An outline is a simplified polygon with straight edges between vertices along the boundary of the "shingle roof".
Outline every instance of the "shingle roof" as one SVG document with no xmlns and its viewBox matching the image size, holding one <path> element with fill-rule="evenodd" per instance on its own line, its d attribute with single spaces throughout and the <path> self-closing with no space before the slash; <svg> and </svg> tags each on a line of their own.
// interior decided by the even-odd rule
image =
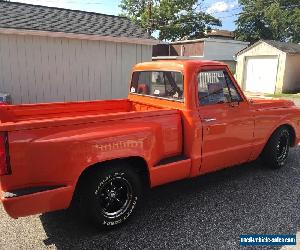
<svg viewBox="0 0 300 250">
<path fill-rule="evenodd" d="M 56 32 L 73 33 L 77 34 L 94 35 L 117 37 L 137 38 L 146 39 L 151 39 L 151 38 L 144 29 L 134 23 L 127 18 L 90 12 L 49 7 L 12 2 L 5 2 L 0 0 L 0 28 L 4 28 L 28 30 L 32 30 Z"/>
<path fill-rule="evenodd" d="M 239 55 L 251 49 L 261 43 L 264 42 L 277 49 L 288 54 L 300 54 L 300 44 L 293 43 L 287 42 L 282 42 L 271 40 L 261 40 L 244 49 L 238 52 L 237 55 Z"/>
<path fill-rule="evenodd" d="M 223 30 L 213 29 L 209 31 L 208 31 L 206 35 L 209 37 L 219 37 L 219 36 L 233 39 L 235 37 L 234 32 L 226 30 Z"/>
<path fill-rule="evenodd" d="M 272 46 L 286 53 L 291 54 L 299 54 L 300 52 L 300 44 L 292 43 L 282 42 L 271 40 L 263 40 L 263 41 Z"/>
</svg>

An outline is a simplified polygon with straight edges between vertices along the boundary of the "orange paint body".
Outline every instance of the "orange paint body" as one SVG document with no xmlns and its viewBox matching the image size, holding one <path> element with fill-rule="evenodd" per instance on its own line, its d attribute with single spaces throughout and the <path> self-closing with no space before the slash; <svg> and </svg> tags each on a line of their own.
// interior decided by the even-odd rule
<svg viewBox="0 0 300 250">
<path fill-rule="evenodd" d="M 144 63 L 135 66 L 134 71 L 142 71 L 165 70 L 182 72 L 184 76 L 184 102 L 180 102 L 130 93 L 128 99 L 87 102 L 0 106 L 0 131 L 8 132 L 11 175 L 0 176 L 0 190 L 7 192 L 19 189 L 52 186 L 56 188 L 14 197 L 2 197 L 1 199 L 8 214 L 13 218 L 52 211 L 66 208 L 70 205 L 77 182 L 84 170 L 101 162 L 137 156 L 146 162 L 151 187 L 182 179 L 196 176 L 253 160 L 259 156 L 272 133 L 280 126 L 286 124 L 293 128 L 296 138 L 293 144 L 298 145 L 300 137 L 300 110 L 291 101 L 273 100 L 247 100 L 231 75 L 227 66 L 221 63 L 205 61 L 165 61 Z M 197 91 L 197 74 L 205 69 L 215 70 L 219 69 L 227 71 L 243 99 L 237 106 L 226 103 L 202 106 L 198 102 Z M 157 166 L 162 159 L 183 154 L 185 159 L 178 162 Z"/>
</svg>

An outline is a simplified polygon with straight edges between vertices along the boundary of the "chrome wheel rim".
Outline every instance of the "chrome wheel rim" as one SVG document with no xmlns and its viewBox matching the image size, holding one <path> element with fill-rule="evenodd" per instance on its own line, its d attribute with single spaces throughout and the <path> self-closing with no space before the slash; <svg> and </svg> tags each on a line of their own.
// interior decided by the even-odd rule
<svg viewBox="0 0 300 250">
<path fill-rule="evenodd" d="M 287 131 L 283 131 L 280 136 L 277 144 L 276 151 L 277 159 L 279 163 L 281 163 L 285 161 L 287 159 L 289 146 L 289 135 Z"/>
<path fill-rule="evenodd" d="M 103 184 L 99 190 L 97 190 L 96 194 L 99 204 L 101 208 L 101 212 L 105 217 L 110 218 L 115 218 L 120 216 L 124 214 L 128 209 L 131 203 L 133 195 L 133 190 L 131 185 L 127 179 L 117 176 L 119 177 L 114 177 L 110 179 Z"/>
</svg>

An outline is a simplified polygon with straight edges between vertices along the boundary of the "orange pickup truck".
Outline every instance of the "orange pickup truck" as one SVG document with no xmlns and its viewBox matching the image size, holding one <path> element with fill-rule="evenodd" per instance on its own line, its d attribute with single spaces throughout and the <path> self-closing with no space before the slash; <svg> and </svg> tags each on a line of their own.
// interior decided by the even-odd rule
<svg viewBox="0 0 300 250">
<path fill-rule="evenodd" d="M 187 61 L 161 61 L 142 63 L 134 67 L 130 84 L 128 99 L 85 102 L 0 106 L 0 180 L 1 200 L 7 213 L 14 218 L 68 208 L 72 204 L 90 219 L 102 228 L 109 228 L 126 221 L 135 210 L 143 190 L 174 181 L 197 176 L 235 165 L 255 160 L 260 156 L 268 166 L 275 168 L 284 167 L 290 148 L 299 144 L 300 138 L 300 110 L 292 101 L 259 99 L 247 99 L 237 84 L 226 65 L 218 62 L 189 60 Z"/>
</svg>

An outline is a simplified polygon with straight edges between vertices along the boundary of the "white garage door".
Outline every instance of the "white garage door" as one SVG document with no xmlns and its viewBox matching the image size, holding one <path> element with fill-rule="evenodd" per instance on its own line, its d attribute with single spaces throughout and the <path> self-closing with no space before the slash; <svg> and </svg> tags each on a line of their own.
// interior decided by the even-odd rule
<svg viewBox="0 0 300 250">
<path fill-rule="evenodd" d="M 275 93 L 275 88 L 277 75 L 278 57 L 250 57 L 252 58 L 247 58 L 246 62 L 245 89 L 250 92 Z"/>
</svg>

